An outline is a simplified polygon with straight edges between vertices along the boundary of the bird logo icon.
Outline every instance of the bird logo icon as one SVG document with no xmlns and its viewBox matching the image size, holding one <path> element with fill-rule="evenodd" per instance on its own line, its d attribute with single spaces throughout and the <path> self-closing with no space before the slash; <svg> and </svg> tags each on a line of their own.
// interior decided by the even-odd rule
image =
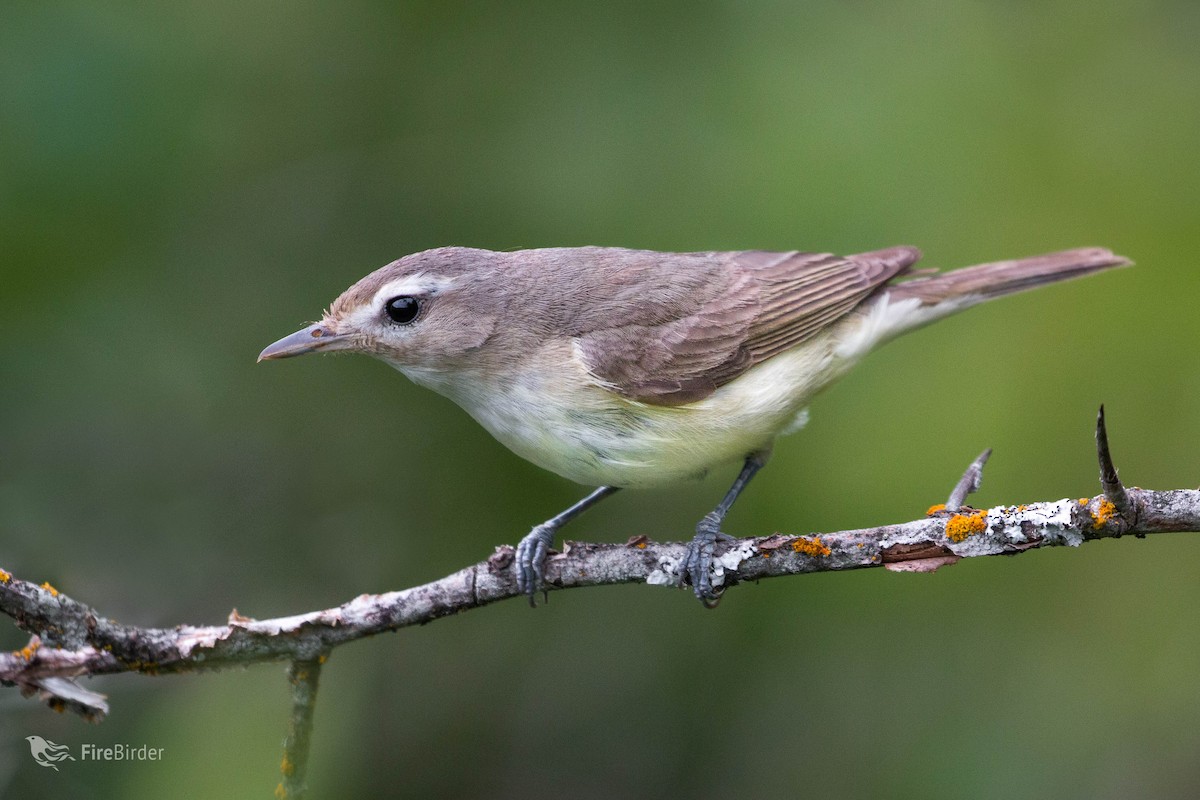
<svg viewBox="0 0 1200 800">
<path fill-rule="evenodd" d="M 66 760 L 75 760 L 71 754 L 69 746 L 56 744 L 36 735 L 26 736 L 26 741 L 30 743 L 31 755 L 40 766 L 53 768 L 58 771 L 57 763 Z"/>
</svg>

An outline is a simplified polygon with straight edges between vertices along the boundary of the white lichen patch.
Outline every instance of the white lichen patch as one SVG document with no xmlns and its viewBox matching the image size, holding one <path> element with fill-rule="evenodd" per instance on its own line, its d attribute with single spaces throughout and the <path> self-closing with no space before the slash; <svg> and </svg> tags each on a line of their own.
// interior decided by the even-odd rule
<svg viewBox="0 0 1200 800">
<path fill-rule="evenodd" d="M 897 531 L 883 537 L 880 544 L 884 550 L 897 545 L 914 545 L 933 541 L 945 547 L 956 556 L 969 557 L 1014 552 L 1036 544 L 1078 546 L 1084 542 L 1084 536 L 1077 523 L 1078 500 L 1063 499 L 1059 501 L 1032 504 L 1027 506 L 998 506 L 982 512 L 969 511 L 949 517 L 941 516 L 917 523 L 900 526 Z"/>
<path fill-rule="evenodd" d="M 741 542 L 736 546 L 715 557 L 710 571 L 713 587 L 724 586 L 726 571 L 736 572 L 742 563 L 757 552 L 756 547 L 751 542 Z M 683 560 L 665 556 L 659 559 L 657 567 L 647 575 L 646 584 L 653 585 L 674 586 L 678 584 Z"/>
<path fill-rule="evenodd" d="M 756 548 L 752 543 L 742 542 L 737 546 L 714 558 L 712 573 L 712 580 L 714 587 L 724 585 L 726 570 L 736 572 L 743 562 L 755 554 Z"/>
<path fill-rule="evenodd" d="M 663 557 L 659 559 L 657 567 L 649 573 L 646 579 L 647 585 L 652 585 L 675 586 L 678 580 L 679 568 L 681 560 L 669 557 Z"/>
<path fill-rule="evenodd" d="M 1033 504 L 1025 507 L 999 506 L 988 510 L 984 529 L 977 534 L 967 535 L 960 541 L 945 540 L 945 545 L 956 555 L 966 557 L 1011 552 L 1038 541 L 1047 545 L 1079 546 L 1084 540 L 1083 534 L 1073 525 L 1073 507 L 1077 501 L 1064 499 L 1059 501 Z"/>
<path fill-rule="evenodd" d="M 1053 503 L 1039 503 L 1028 507 L 1023 510 L 1015 510 L 1011 512 L 1012 523 L 1008 527 L 1015 529 L 1015 535 L 1022 536 L 1018 543 L 1025 543 L 1026 538 L 1021 534 L 1025 527 L 1021 524 L 1026 521 L 1033 523 L 1035 530 L 1047 544 L 1065 545 L 1078 548 L 1085 540 L 1083 533 L 1073 522 L 1073 516 L 1078 505 L 1077 501 L 1064 499 Z"/>
</svg>

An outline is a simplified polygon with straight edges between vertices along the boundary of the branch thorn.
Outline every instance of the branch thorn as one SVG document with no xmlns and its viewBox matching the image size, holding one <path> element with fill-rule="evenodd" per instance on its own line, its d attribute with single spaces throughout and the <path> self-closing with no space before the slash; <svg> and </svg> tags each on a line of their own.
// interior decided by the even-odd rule
<svg viewBox="0 0 1200 800">
<path fill-rule="evenodd" d="M 1128 493 L 1120 480 L 1111 456 L 1106 427 L 1104 406 L 1101 405 L 1098 412 L 1096 427 L 1096 442 L 1102 488 L 1105 496 L 1113 505 L 1122 519 L 1128 522 L 1132 522 L 1131 517 L 1132 506 Z"/>
<path fill-rule="evenodd" d="M 987 448 L 970 464 L 953 489 L 946 503 L 946 511 L 958 511 L 962 506 L 968 495 L 978 490 L 981 484 L 983 468 L 993 452 L 991 448 Z"/>
</svg>

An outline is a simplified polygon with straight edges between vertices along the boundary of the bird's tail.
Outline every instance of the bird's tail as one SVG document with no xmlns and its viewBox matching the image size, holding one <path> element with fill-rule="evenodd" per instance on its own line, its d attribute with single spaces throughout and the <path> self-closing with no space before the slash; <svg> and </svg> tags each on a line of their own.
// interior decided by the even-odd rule
<svg viewBox="0 0 1200 800">
<path fill-rule="evenodd" d="M 1102 248 L 1083 248 L 1020 259 L 983 264 L 943 273 L 912 272 L 913 278 L 882 287 L 871 300 L 861 306 L 852 328 L 839 345 L 839 352 L 849 360 L 859 357 L 892 338 L 990 299 L 1133 263 Z"/>
<path fill-rule="evenodd" d="M 1082 248 L 1019 259 L 983 264 L 931 275 L 889 285 L 887 291 L 891 301 L 913 298 L 919 299 L 923 305 L 930 306 L 961 299 L 969 302 L 955 304 L 954 310 L 979 302 L 1022 291 L 1055 282 L 1079 277 L 1112 268 L 1132 264 L 1129 260 L 1101 248 Z"/>
</svg>

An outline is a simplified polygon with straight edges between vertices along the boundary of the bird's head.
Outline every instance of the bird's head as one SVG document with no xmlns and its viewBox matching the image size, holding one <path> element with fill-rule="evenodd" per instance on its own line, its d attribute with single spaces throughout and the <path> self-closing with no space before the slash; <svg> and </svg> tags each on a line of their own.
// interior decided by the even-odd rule
<svg viewBox="0 0 1200 800">
<path fill-rule="evenodd" d="M 370 354 L 401 368 L 438 369 L 452 366 L 479 348 L 495 333 L 502 300 L 489 291 L 494 252 L 464 248 L 442 248 L 409 255 L 381 268 L 352 285 L 335 300 L 320 320 L 271 344 L 259 356 L 259 361 L 285 358 L 315 352 L 349 351 Z"/>
</svg>

